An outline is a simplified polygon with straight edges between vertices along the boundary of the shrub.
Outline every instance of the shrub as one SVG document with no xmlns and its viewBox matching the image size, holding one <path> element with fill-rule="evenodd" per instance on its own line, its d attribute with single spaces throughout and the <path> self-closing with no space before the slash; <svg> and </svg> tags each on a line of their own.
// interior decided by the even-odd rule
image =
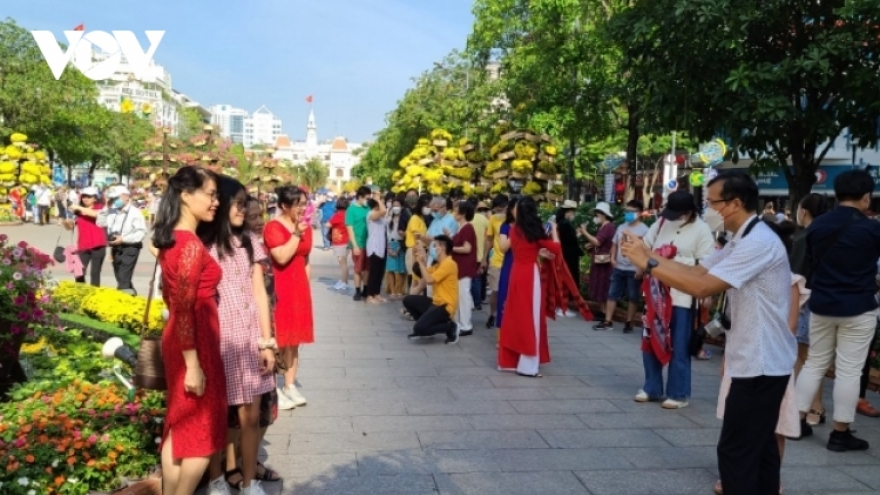
<svg viewBox="0 0 880 495">
<path fill-rule="evenodd" d="M 88 316 L 135 333 L 140 334 L 143 317 L 146 306 L 146 298 L 141 296 L 133 296 L 111 288 L 98 287 L 67 281 L 63 281 L 58 284 L 53 293 L 53 298 L 64 306 L 67 312 Z M 154 298 L 151 305 L 148 321 L 147 335 L 160 335 L 165 325 L 162 313 L 165 308 L 164 302 L 158 298 Z"/>
</svg>

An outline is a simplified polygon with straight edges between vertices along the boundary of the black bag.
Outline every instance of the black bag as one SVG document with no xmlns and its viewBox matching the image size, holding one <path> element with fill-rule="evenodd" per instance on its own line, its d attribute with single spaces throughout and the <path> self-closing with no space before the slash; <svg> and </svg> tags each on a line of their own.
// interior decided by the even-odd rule
<svg viewBox="0 0 880 495">
<path fill-rule="evenodd" d="M 57 244 L 53 252 L 53 257 L 56 262 L 61 263 L 66 262 L 66 257 L 64 253 L 65 248 Z"/>
</svg>

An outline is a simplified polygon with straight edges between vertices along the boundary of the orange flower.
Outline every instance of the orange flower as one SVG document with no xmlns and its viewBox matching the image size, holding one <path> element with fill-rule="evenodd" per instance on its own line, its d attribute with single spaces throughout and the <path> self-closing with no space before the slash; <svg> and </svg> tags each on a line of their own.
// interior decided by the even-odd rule
<svg viewBox="0 0 880 495">
<path fill-rule="evenodd" d="M 53 468 L 50 466 L 45 468 L 45 472 L 50 475 L 53 474 Z"/>
<path fill-rule="evenodd" d="M 74 448 L 77 449 L 82 449 L 83 447 L 83 442 L 80 440 L 78 440 L 74 442 Z"/>
<path fill-rule="evenodd" d="M 39 436 L 39 442 L 43 444 L 48 443 L 49 441 L 48 436 L 44 434 L 43 434 Z"/>
<path fill-rule="evenodd" d="M 107 454 L 110 459 L 115 459 L 119 456 L 118 455 L 115 451 L 111 451 Z"/>
<path fill-rule="evenodd" d="M 93 459 L 92 459 L 88 461 L 87 464 L 88 467 L 93 467 L 96 463 L 97 462 Z"/>
<path fill-rule="evenodd" d="M 62 485 L 65 481 L 65 477 L 63 476 L 57 476 L 54 480 L 56 486 L 58 486 Z"/>
<path fill-rule="evenodd" d="M 123 445 L 119 444 L 118 443 L 115 447 L 115 451 L 116 450 L 121 453 L 124 452 L 125 449 Z"/>
<path fill-rule="evenodd" d="M 30 463 L 34 463 L 35 462 L 35 458 L 33 455 L 29 454 L 25 456 L 25 458 L 26 462 Z"/>
<path fill-rule="evenodd" d="M 31 424 L 27 424 L 27 425 L 22 426 L 20 430 L 23 433 L 28 433 L 32 430 L 32 426 Z"/>
<path fill-rule="evenodd" d="M 76 459 L 74 456 L 70 456 L 67 460 L 67 464 L 72 466 L 73 465 L 76 463 Z"/>
</svg>

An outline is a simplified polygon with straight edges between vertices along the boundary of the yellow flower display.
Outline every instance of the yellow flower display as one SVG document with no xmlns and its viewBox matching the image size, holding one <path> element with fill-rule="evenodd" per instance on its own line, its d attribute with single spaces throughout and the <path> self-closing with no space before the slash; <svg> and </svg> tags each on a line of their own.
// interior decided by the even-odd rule
<svg viewBox="0 0 880 495">
<path fill-rule="evenodd" d="M 120 105 L 120 109 L 121 113 L 132 113 L 134 110 L 134 104 L 131 100 L 126 98 L 127 99 L 123 99 Z"/>
<path fill-rule="evenodd" d="M 111 288 L 97 287 L 65 281 L 60 283 L 53 293 L 53 298 L 67 307 L 68 312 L 81 314 L 135 332 L 140 332 L 143 316 L 146 306 L 146 298 L 139 296 L 133 296 Z M 147 332 L 151 335 L 161 334 L 165 324 L 162 313 L 165 308 L 164 302 L 154 298 L 150 307 Z"/>
</svg>

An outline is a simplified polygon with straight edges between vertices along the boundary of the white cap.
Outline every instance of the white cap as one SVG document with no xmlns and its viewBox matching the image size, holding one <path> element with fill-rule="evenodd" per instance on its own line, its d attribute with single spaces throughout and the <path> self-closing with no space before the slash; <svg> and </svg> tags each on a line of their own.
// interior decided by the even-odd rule
<svg viewBox="0 0 880 495">
<path fill-rule="evenodd" d="M 107 194 L 108 198 L 116 198 L 122 195 L 130 195 L 130 191 L 125 186 L 119 185 L 120 186 L 115 186 L 110 189 Z"/>
<path fill-rule="evenodd" d="M 94 187 L 90 186 L 89 186 L 82 189 L 81 194 L 82 195 L 96 197 L 98 194 L 98 189 Z"/>
</svg>

